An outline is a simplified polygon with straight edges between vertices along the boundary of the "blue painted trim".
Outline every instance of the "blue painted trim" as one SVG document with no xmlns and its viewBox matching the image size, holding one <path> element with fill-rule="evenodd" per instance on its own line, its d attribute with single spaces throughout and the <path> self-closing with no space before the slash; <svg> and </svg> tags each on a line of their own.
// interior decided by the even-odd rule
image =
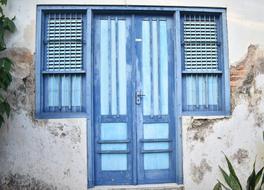
<svg viewBox="0 0 264 190">
<path fill-rule="evenodd" d="M 225 89 L 224 102 L 222 105 L 224 105 L 225 109 L 224 110 L 225 114 L 223 115 L 230 115 L 231 113 L 230 109 L 231 105 L 230 98 L 230 79 L 229 68 L 229 64 L 228 59 L 229 61 L 228 48 L 228 38 L 227 23 L 227 19 L 226 10 L 222 13 L 221 17 L 222 23 L 221 22 L 222 28 L 222 46 L 223 52 L 222 56 L 223 60 L 224 74 L 223 79 L 224 77 L 224 88 L 222 89 Z"/>
<path fill-rule="evenodd" d="M 41 82 L 41 65 L 42 59 L 41 61 L 42 43 L 41 44 L 42 37 L 42 33 L 43 17 L 42 10 L 39 8 L 37 8 L 36 21 L 36 31 L 40 31 L 41 32 L 36 32 L 36 68 L 35 72 L 36 84 L 36 93 L 35 97 L 36 101 L 36 112 L 35 114 L 37 118 L 41 111 Z"/>
<path fill-rule="evenodd" d="M 138 184 L 138 175 L 137 173 L 138 169 L 137 167 L 138 163 L 137 154 L 138 147 L 137 136 L 137 131 L 136 126 L 137 128 L 137 122 L 136 117 L 137 119 L 136 112 L 136 107 L 134 103 L 132 107 L 132 112 L 133 114 L 131 120 L 132 118 L 132 127 L 133 139 L 132 146 L 134 147 L 133 152 L 133 159 L 132 157 L 133 163 L 132 169 L 133 173 L 132 177 L 133 179 L 132 184 L 134 185 Z M 136 59 L 136 44 L 134 40 L 132 40 L 131 47 L 131 53 L 132 57 L 131 60 L 132 72 L 132 76 L 136 76 L 136 67 L 134 67 L 133 68 L 132 63 L 135 63 Z M 136 80 L 133 80 L 132 82 L 131 91 L 135 92 L 137 90 L 136 87 L 137 85 Z M 134 27 L 131 27 L 131 33 L 132 39 L 136 39 L 136 31 Z M 131 26 L 134 26 L 136 21 L 135 20 L 135 15 L 132 15 L 131 20 Z M 132 100 L 135 100 L 135 93 L 132 93 Z"/>
<path fill-rule="evenodd" d="M 87 54 L 86 65 L 86 69 L 87 73 L 86 82 L 87 89 L 86 94 L 87 102 L 86 107 L 88 117 L 87 122 L 87 161 L 88 159 L 87 166 L 87 187 L 93 187 L 95 184 L 95 177 L 94 170 L 95 172 L 94 163 L 94 134 L 93 105 L 93 57 L 92 59 L 93 52 L 92 43 L 93 45 L 93 40 L 92 36 L 93 30 L 92 26 L 93 24 L 93 16 L 90 7 L 87 11 L 87 33 L 86 37 L 87 45 L 87 49 L 86 56 Z"/>
<path fill-rule="evenodd" d="M 182 116 L 227 116 L 231 115 L 225 112 L 227 111 L 219 111 L 221 112 L 217 111 L 183 111 L 182 114 Z"/>
<path fill-rule="evenodd" d="M 230 114 L 230 88 L 229 83 L 228 60 L 227 39 L 226 34 L 227 36 L 227 30 L 224 26 L 226 18 L 225 11 L 227 10 L 223 9 L 221 13 L 215 12 L 211 12 L 210 15 L 214 15 L 218 17 L 216 21 L 217 25 L 218 41 L 218 48 L 219 62 L 218 60 L 219 67 L 219 71 L 215 72 L 210 72 L 213 74 L 217 74 L 219 77 L 219 83 L 218 87 L 220 92 L 218 100 L 218 106 L 217 110 L 210 111 L 210 107 L 208 110 L 200 110 L 198 103 L 198 95 L 196 98 L 196 107 L 186 110 L 185 106 L 183 106 L 183 115 L 206 115 L 210 116 L 217 115 L 222 115 L 224 116 Z M 182 101 L 186 103 L 186 90 L 184 87 L 186 84 L 183 77 L 183 86 L 181 90 L 183 98 Z M 192 72 L 186 71 L 182 71 L 182 75 L 195 74 L 204 74 L 209 72 L 203 72 L 197 71 L 199 72 L 191 71 Z M 182 68 L 184 68 L 184 47 L 182 46 L 181 54 L 182 58 Z M 184 41 L 183 36 L 183 27 L 181 27 L 181 45 Z M 180 11 L 180 13 L 193 13 L 188 11 Z M 183 26 L 183 18 L 181 17 L 180 25 Z M 197 79 L 196 81 L 196 88 L 197 90 L 199 85 Z M 197 75 L 194 76 L 197 77 Z"/>
<path fill-rule="evenodd" d="M 65 118 L 87 118 L 87 113 L 85 112 L 42 112 L 37 114 L 36 113 L 36 118 L 39 119 L 48 119 Z"/>
<path fill-rule="evenodd" d="M 173 12 L 178 11 L 199 12 L 209 12 L 218 13 L 222 13 L 227 9 L 224 7 L 201 7 L 175 6 L 145 6 L 129 5 L 123 6 L 125 5 L 71 5 L 51 4 L 39 4 L 36 6 L 43 10 L 60 10 L 58 9 L 65 10 L 76 10 L 76 9 L 80 10 L 84 10 L 90 8 L 94 11 L 122 11 L 122 10 L 135 12 L 136 11 L 154 11 L 158 13 L 159 12 L 167 12 L 169 11 Z"/>
<path fill-rule="evenodd" d="M 90 63 L 87 61 L 83 61 L 83 70 L 75 72 L 50 72 L 44 70 L 46 56 L 44 40 L 45 38 L 45 28 L 47 24 L 47 20 L 45 17 L 45 13 L 51 9 L 43 9 L 39 6 L 37 6 L 37 19 L 36 17 L 37 22 L 36 29 L 37 33 L 36 38 L 36 113 L 35 115 L 37 119 L 65 118 L 78 118 L 87 117 L 86 110 L 87 112 L 87 99 L 86 95 L 88 94 L 89 89 L 87 85 L 89 81 L 86 81 L 86 73 L 87 67 L 84 63 Z M 79 73 L 84 75 L 82 78 L 82 85 L 87 88 L 82 88 L 82 95 L 81 99 L 82 103 L 81 112 L 49 112 L 45 111 L 45 97 L 47 97 L 47 85 L 44 84 L 45 80 L 44 75 L 53 74 L 53 73 L 62 74 L 61 77 L 64 73 L 67 74 L 72 74 Z M 83 21 L 84 19 L 83 28 L 83 41 L 87 41 L 86 37 L 87 29 L 86 14 L 83 10 L 77 9 L 83 13 Z M 87 60 L 86 49 L 86 43 L 83 43 L 83 60 Z M 61 78 L 60 80 L 60 92 L 61 90 Z M 61 94 L 59 101 L 61 105 Z M 64 9 L 60 11 L 65 11 Z"/>
<path fill-rule="evenodd" d="M 182 107 L 182 48 L 181 44 L 182 38 L 181 20 L 180 11 L 176 11 L 174 15 L 174 26 L 175 40 L 174 44 L 175 48 L 174 54 L 175 60 L 175 91 L 176 99 L 175 110 L 176 114 L 175 119 L 176 130 L 175 131 L 176 153 L 177 153 L 175 162 L 176 166 L 176 182 L 179 184 L 183 184 L 183 162 L 182 157 L 183 159 L 182 140 L 182 127 L 181 123 Z"/>
</svg>

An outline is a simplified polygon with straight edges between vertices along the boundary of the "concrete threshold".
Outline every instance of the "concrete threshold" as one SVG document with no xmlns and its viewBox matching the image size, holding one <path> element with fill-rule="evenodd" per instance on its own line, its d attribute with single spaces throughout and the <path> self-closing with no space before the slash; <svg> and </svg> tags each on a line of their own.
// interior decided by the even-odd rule
<svg viewBox="0 0 264 190">
<path fill-rule="evenodd" d="M 164 184 L 153 184 L 135 185 L 126 185 L 108 186 L 97 186 L 93 188 L 90 189 L 93 190 L 184 190 L 184 186 L 183 185 L 179 185 L 175 183 L 168 183 Z"/>
</svg>

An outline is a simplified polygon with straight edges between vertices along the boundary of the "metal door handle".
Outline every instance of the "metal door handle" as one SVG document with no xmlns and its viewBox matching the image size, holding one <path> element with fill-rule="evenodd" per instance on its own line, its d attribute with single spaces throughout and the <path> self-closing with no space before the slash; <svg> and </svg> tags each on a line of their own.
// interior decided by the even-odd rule
<svg viewBox="0 0 264 190">
<path fill-rule="evenodd" d="M 145 96 L 141 90 L 140 91 L 136 91 L 136 96 L 135 97 L 136 101 L 135 99 L 136 105 L 140 105 L 141 104 L 141 100 L 143 96 Z"/>
</svg>

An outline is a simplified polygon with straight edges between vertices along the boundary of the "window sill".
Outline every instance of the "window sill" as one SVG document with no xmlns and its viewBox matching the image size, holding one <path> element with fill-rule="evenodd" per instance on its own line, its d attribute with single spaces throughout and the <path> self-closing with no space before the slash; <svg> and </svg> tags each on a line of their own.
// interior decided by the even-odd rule
<svg viewBox="0 0 264 190">
<path fill-rule="evenodd" d="M 219 118 L 228 118 L 232 115 L 231 114 L 229 111 L 223 112 L 225 111 L 202 111 L 204 112 L 200 111 L 183 111 L 182 114 L 183 118 L 185 116 L 195 117 L 193 118 L 202 119 Z"/>
<path fill-rule="evenodd" d="M 36 113 L 36 119 L 56 119 L 73 118 L 86 118 L 88 117 L 86 112 L 65 112 L 61 113 L 57 112 L 43 112 L 41 113 Z"/>
</svg>

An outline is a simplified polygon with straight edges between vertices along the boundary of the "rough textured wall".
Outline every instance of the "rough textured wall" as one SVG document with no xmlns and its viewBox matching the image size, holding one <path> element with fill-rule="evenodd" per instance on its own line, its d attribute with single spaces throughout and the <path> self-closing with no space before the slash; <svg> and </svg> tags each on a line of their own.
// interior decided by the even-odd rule
<svg viewBox="0 0 264 190">
<path fill-rule="evenodd" d="M 185 0 L 170 0 L 166 1 L 160 0 L 90 0 L 75 0 L 74 4 L 143 5 L 196 6 L 222 6 L 227 7 L 228 17 L 230 64 L 232 64 L 231 71 L 232 103 L 232 116 L 228 118 L 213 118 L 209 119 L 183 118 L 184 171 L 185 185 L 187 190 L 211 189 L 212 185 L 216 182 L 216 176 L 220 176 L 217 166 L 219 164 L 224 165 L 224 157 L 221 151 L 225 152 L 233 161 L 238 170 L 239 176 L 245 178 L 251 167 L 256 154 L 258 155 L 258 166 L 263 162 L 264 146 L 262 141 L 264 102 L 262 91 L 264 87 L 263 62 L 263 51 L 255 46 L 251 46 L 247 55 L 243 61 L 236 62 L 244 53 L 247 46 L 251 43 L 264 44 L 263 32 L 264 28 L 264 15 L 263 7 L 264 1 L 256 0 L 249 1 L 245 0 L 223 0 L 217 1 L 205 0 L 201 1 Z M 15 61 L 13 73 L 14 79 L 9 91 L 9 100 L 12 105 L 12 114 L 5 127 L 0 129 L 0 189 L 28 189 L 33 187 L 37 189 L 66 189 L 79 190 L 86 189 L 87 177 L 86 169 L 87 165 L 86 148 L 86 123 L 84 119 L 51 120 L 35 120 L 34 113 L 34 103 L 35 89 L 34 72 L 35 64 L 34 60 L 35 42 L 36 4 L 73 4 L 71 0 L 9 0 L 6 12 L 12 17 L 16 15 L 17 32 L 9 36 L 8 45 L 9 49 L 5 53 Z"/>
<path fill-rule="evenodd" d="M 264 166 L 264 143 L 263 139 L 264 123 L 264 51 L 256 46 L 251 45 L 245 58 L 235 66 L 231 67 L 232 110 L 231 116 L 227 118 L 215 117 L 183 117 L 183 134 L 184 166 L 185 190 L 206 190 L 212 189 L 218 178 L 223 181 L 218 166 L 219 164 L 225 168 L 226 164 L 223 152 L 227 155 L 234 164 L 238 175 L 245 185 L 246 179 L 250 174 L 256 155 L 257 157 L 257 167 Z"/>
<path fill-rule="evenodd" d="M 0 190 L 5 189 L 9 190 L 20 189 L 74 189 L 79 190 L 86 189 L 87 185 L 86 132 L 86 123 L 85 119 L 49 120 L 35 120 L 34 113 L 35 82 L 34 77 L 34 62 L 32 53 L 27 48 L 12 48 L 3 53 L 11 58 L 15 63 L 12 73 L 13 79 L 8 92 L 8 99 L 11 105 L 12 109 L 11 115 L 4 127 L 0 128 Z"/>
</svg>

